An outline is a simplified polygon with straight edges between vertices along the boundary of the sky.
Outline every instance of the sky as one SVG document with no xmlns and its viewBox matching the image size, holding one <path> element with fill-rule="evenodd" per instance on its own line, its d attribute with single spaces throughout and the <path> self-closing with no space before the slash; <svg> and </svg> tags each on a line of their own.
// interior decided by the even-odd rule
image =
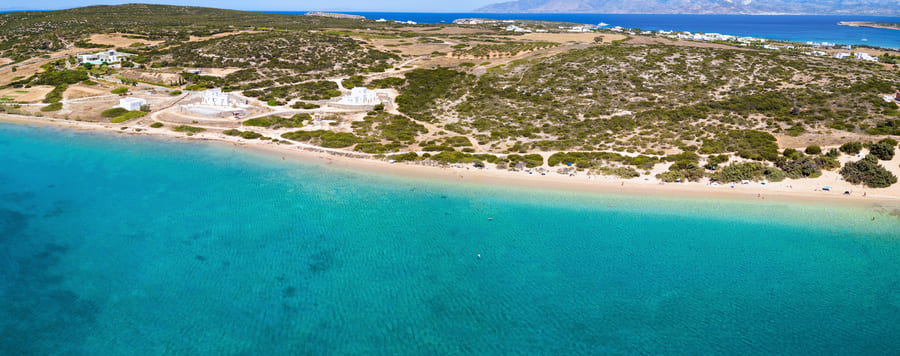
<svg viewBox="0 0 900 356">
<path fill-rule="evenodd" d="M 269 0 L 256 1 L 236 0 L 196 0 L 192 1 L 178 0 L 159 1 L 147 0 L 114 1 L 68 0 L 33 0 L 25 2 L 2 0 L 0 4 L 0 10 L 50 10 L 72 8 L 93 5 L 109 5 L 131 3 L 143 3 L 196 6 L 243 10 L 282 11 L 302 11 L 319 10 L 342 11 L 375 11 L 398 12 L 467 12 L 486 5 L 501 1 L 499 0 L 453 0 L 449 1 L 419 0 Z"/>
</svg>

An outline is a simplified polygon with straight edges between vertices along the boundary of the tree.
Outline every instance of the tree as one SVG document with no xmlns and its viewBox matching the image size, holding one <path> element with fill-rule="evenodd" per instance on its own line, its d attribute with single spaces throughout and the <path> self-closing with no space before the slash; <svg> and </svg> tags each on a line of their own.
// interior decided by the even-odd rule
<svg viewBox="0 0 900 356">
<path fill-rule="evenodd" d="M 807 146 L 805 150 L 805 153 L 812 155 L 816 155 L 821 153 L 822 151 L 820 146 L 814 145 L 809 145 L 811 146 Z"/>
<path fill-rule="evenodd" d="M 881 160 L 891 160 L 894 156 L 895 152 L 895 148 L 887 142 L 883 140 L 869 146 L 870 154 L 876 157 Z"/>
<path fill-rule="evenodd" d="M 856 162 L 849 162 L 845 164 L 840 173 L 846 181 L 854 184 L 858 184 L 862 183 L 866 186 L 874 188 L 879 188 L 888 187 L 897 182 L 897 177 L 878 163 L 878 158 L 871 153 L 861 160 Z"/>
<path fill-rule="evenodd" d="M 849 142 L 840 146 L 840 151 L 849 155 L 855 155 L 859 154 L 862 148 L 862 144 L 859 142 Z"/>
</svg>

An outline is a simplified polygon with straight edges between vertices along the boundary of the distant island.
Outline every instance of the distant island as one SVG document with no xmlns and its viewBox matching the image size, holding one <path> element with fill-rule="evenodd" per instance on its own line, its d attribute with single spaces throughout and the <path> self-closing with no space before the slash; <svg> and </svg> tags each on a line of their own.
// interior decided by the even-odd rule
<svg viewBox="0 0 900 356">
<path fill-rule="evenodd" d="M 678 1 L 650 0 L 616 1 L 608 0 L 518 0 L 495 3 L 475 10 L 476 12 L 497 13 L 615 13 L 652 14 L 770 14 L 834 15 L 838 14 L 857 15 L 898 16 L 899 12 L 896 1 L 884 0 L 873 0 L 862 3 L 848 4 L 839 0 L 824 0 L 820 1 L 802 0 L 763 0 L 751 1 L 687 0 Z"/>
<path fill-rule="evenodd" d="M 327 12 L 323 12 L 313 11 L 314 12 L 309 12 L 304 15 L 309 16 L 313 16 L 326 17 L 342 19 L 365 19 L 365 16 L 347 14 Z"/>
<path fill-rule="evenodd" d="M 845 22 L 840 22 L 837 24 L 842 26 L 859 27 L 865 27 L 887 29 L 900 30 L 900 23 L 878 22 L 851 21 L 847 21 Z"/>
</svg>

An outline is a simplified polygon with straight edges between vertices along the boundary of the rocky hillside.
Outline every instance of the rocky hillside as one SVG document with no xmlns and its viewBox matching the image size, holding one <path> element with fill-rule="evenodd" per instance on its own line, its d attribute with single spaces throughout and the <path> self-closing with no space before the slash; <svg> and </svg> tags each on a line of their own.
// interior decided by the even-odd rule
<svg viewBox="0 0 900 356">
<path fill-rule="evenodd" d="M 900 16 L 900 4 L 893 0 L 822 0 L 818 1 L 806 0 L 642 0 L 623 1 L 619 0 L 518 0 L 493 4 L 476 10 L 480 12 L 511 13 L 655 13 L 670 14 L 675 13 L 698 14 L 837 14 L 860 15 Z"/>
</svg>

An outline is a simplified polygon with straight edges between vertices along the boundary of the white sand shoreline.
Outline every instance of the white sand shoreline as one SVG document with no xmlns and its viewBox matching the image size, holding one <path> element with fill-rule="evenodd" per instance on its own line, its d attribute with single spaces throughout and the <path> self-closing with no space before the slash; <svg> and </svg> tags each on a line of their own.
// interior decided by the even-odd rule
<svg viewBox="0 0 900 356">
<path fill-rule="evenodd" d="M 625 196 L 660 196 L 701 200 L 708 199 L 723 199 L 732 200 L 847 205 L 882 208 L 892 211 L 900 209 L 900 183 L 884 189 L 865 188 L 840 181 L 836 172 L 826 172 L 818 179 L 788 180 L 763 186 L 759 183 L 744 185 L 736 184 L 733 189 L 729 184 L 714 186 L 704 183 L 660 184 L 653 178 L 642 177 L 624 180 L 619 178 L 604 176 L 589 177 L 583 173 L 572 177 L 553 173 L 543 175 L 488 168 L 483 169 L 433 166 L 405 163 L 390 163 L 386 161 L 366 158 L 367 155 L 306 145 L 280 145 L 268 141 L 246 140 L 217 133 L 205 132 L 190 136 L 164 128 L 156 129 L 140 127 L 143 131 L 135 132 L 133 127 L 123 130 L 110 124 L 82 122 L 57 119 L 0 114 L 0 121 L 19 124 L 44 125 L 89 131 L 94 131 L 134 135 L 144 135 L 201 141 L 216 141 L 235 145 L 274 155 L 306 162 L 326 164 L 353 171 L 476 185 L 511 186 L 534 189 L 609 194 Z M 834 188 L 831 192 L 817 191 L 817 188 L 828 184 Z M 853 192 L 849 196 L 841 194 L 846 190 Z M 893 160 L 887 164 L 898 165 Z M 900 162 L 900 154 L 894 160 Z"/>
</svg>

